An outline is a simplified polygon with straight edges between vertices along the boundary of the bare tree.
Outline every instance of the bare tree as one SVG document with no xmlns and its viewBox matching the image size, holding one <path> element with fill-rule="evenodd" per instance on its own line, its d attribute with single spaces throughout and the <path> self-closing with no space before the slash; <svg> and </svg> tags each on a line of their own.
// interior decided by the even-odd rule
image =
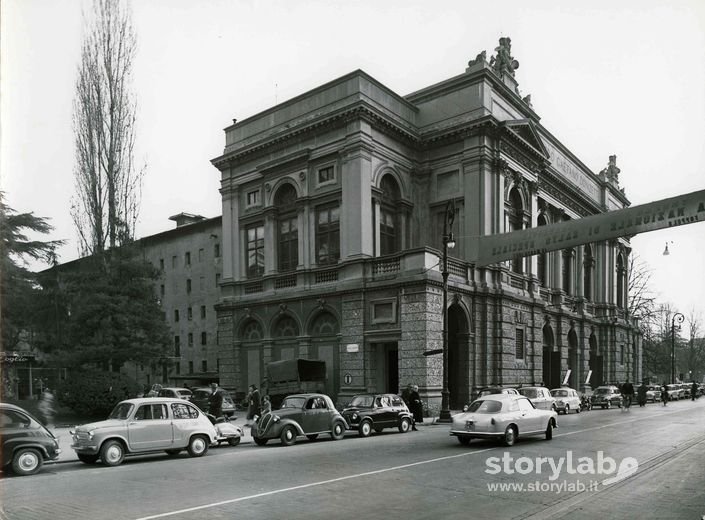
<svg viewBox="0 0 705 520">
<path fill-rule="evenodd" d="M 642 332 L 652 329 L 656 316 L 657 311 L 655 303 L 655 297 L 652 291 L 651 284 L 651 269 L 636 255 L 631 255 L 629 259 L 628 274 L 628 309 L 630 315 L 639 319 Z"/>
<path fill-rule="evenodd" d="M 702 375 L 705 368 L 705 342 L 702 336 L 702 321 L 701 317 L 693 308 L 685 319 L 688 324 L 688 338 L 683 347 L 683 355 L 680 367 L 685 377 L 692 379 Z"/>
<path fill-rule="evenodd" d="M 93 0 L 91 15 L 84 17 L 87 30 L 83 41 L 73 109 L 73 128 L 75 140 L 75 177 L 76 193 L 72 202 L 71 214 L 79 235 L 81 252 L 94 255 L 132 240 L 139 209 L 139 201 L 144 168 L 136 170 L 133 162 L 136 104 L 131 89 L 132 66 L 136 50 L 136 36 L 132 26 L 129 8 L 118 0 Z"/>
</svg>

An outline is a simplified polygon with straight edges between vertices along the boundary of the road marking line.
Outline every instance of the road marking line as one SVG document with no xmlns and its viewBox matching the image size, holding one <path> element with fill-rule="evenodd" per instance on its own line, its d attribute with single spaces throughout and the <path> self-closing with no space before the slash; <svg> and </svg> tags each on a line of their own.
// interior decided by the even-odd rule
<svg viewBox="0 0 705 520">
<path fill-rule="evenodd" d="M 171 516 L 205 509 L 273 495 L 334 483 L 357 478 L 380 474 L 421 465 L 470 456 L 497 449 L 496 447 L 491 447 L 480 450 L 426 460 L 416 462 L 392 467 L 345 476 L 327 480 L 310 483 L 256 494 L 203 505 L 139 518 L 136 520 L 149 520 Z"/>
</svg>

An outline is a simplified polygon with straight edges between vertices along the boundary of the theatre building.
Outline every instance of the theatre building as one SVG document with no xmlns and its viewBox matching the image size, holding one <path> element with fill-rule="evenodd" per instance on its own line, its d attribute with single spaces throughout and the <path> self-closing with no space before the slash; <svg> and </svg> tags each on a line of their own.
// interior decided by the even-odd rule
<svg viewBox="0 0 705 520">
<path fill-rule="evenodd" d="M 629 206 L 619 182 L 616 158 L 605 152 L 606 169 L 594 174 L 542 124 L 529 99 L 519 94 L 508 38 L 503 38 L 496 56 L 477 55 L 462 73 L 408 95 L 400 95 L 359 69 L 226 128 L 224 153 L 211 162 L 221 173 L 222 215 L 222 272 L 217 317 L 218 353 L 221 385 L 238 393 L 263 379 L 267 362 L 295 358 L 321 359 L 327 362 L 327 392 L 340 404 L 358 392 L 399 390 L 409 384 L 418 384 L 429 414 L 441 408 L 442 355 L 423 356 L 443 346 L 443 299 L 442 266 L 444 226 L 450 225 L 456 246 L 448 251 L 448 380 L 451 410 L 461 407 L 478 388 L 491 384 L 510 385 L 541 383 L 554 388 L 564 381 L 580 390 L 590 373 L 590 385 L 641 377 L 640 337 L 626 310 L 629 243 L 626 239 L 600 242 L 477 268 L 472 264 L 474 237 L 552 224 Z"/>
</svg>

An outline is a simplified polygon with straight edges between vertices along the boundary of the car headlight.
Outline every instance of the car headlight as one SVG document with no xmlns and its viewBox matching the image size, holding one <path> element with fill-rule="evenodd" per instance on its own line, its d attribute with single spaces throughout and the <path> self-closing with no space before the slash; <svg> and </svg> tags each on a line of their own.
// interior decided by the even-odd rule
<svg viewBox="0 0 705 520">
<path fill-rule="evenodd" d="M 274 415 L 272 419 L 275 423 L 280 421 L 280 417 L 278 415 Z"/>
<path fill-rule="evenodd" d="M 357 413 L 353 413 L 351 417 L 352 422 L 353 421 L 356 421 L 358 419 L 358 415 Z"/>
</svg>

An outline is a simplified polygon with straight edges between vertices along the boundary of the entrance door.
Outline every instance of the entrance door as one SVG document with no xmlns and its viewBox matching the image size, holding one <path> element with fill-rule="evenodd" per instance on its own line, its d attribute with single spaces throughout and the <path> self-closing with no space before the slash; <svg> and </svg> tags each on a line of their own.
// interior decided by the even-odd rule
<svg viewBox="0 0 705 520">
<path fill-rule="evenodd" d="M 382 393 L 386 392 L 395 394 L 399 392 L 399 377 L 398 348 L 397 343 L 378 343 L 374 344 L 375 356 L 375 367 L 374 371 L 375 381 L 375 391 Z"/>
<path fill-rule="evenodd" d="M 386 387 L 385 391 L 391 393 L 399 393 L 399 380 L 398 357 L 398 351 L 396 343 L 387 346 L 386 352 L 387 356 L 387 368 Z"/>
</svg>

